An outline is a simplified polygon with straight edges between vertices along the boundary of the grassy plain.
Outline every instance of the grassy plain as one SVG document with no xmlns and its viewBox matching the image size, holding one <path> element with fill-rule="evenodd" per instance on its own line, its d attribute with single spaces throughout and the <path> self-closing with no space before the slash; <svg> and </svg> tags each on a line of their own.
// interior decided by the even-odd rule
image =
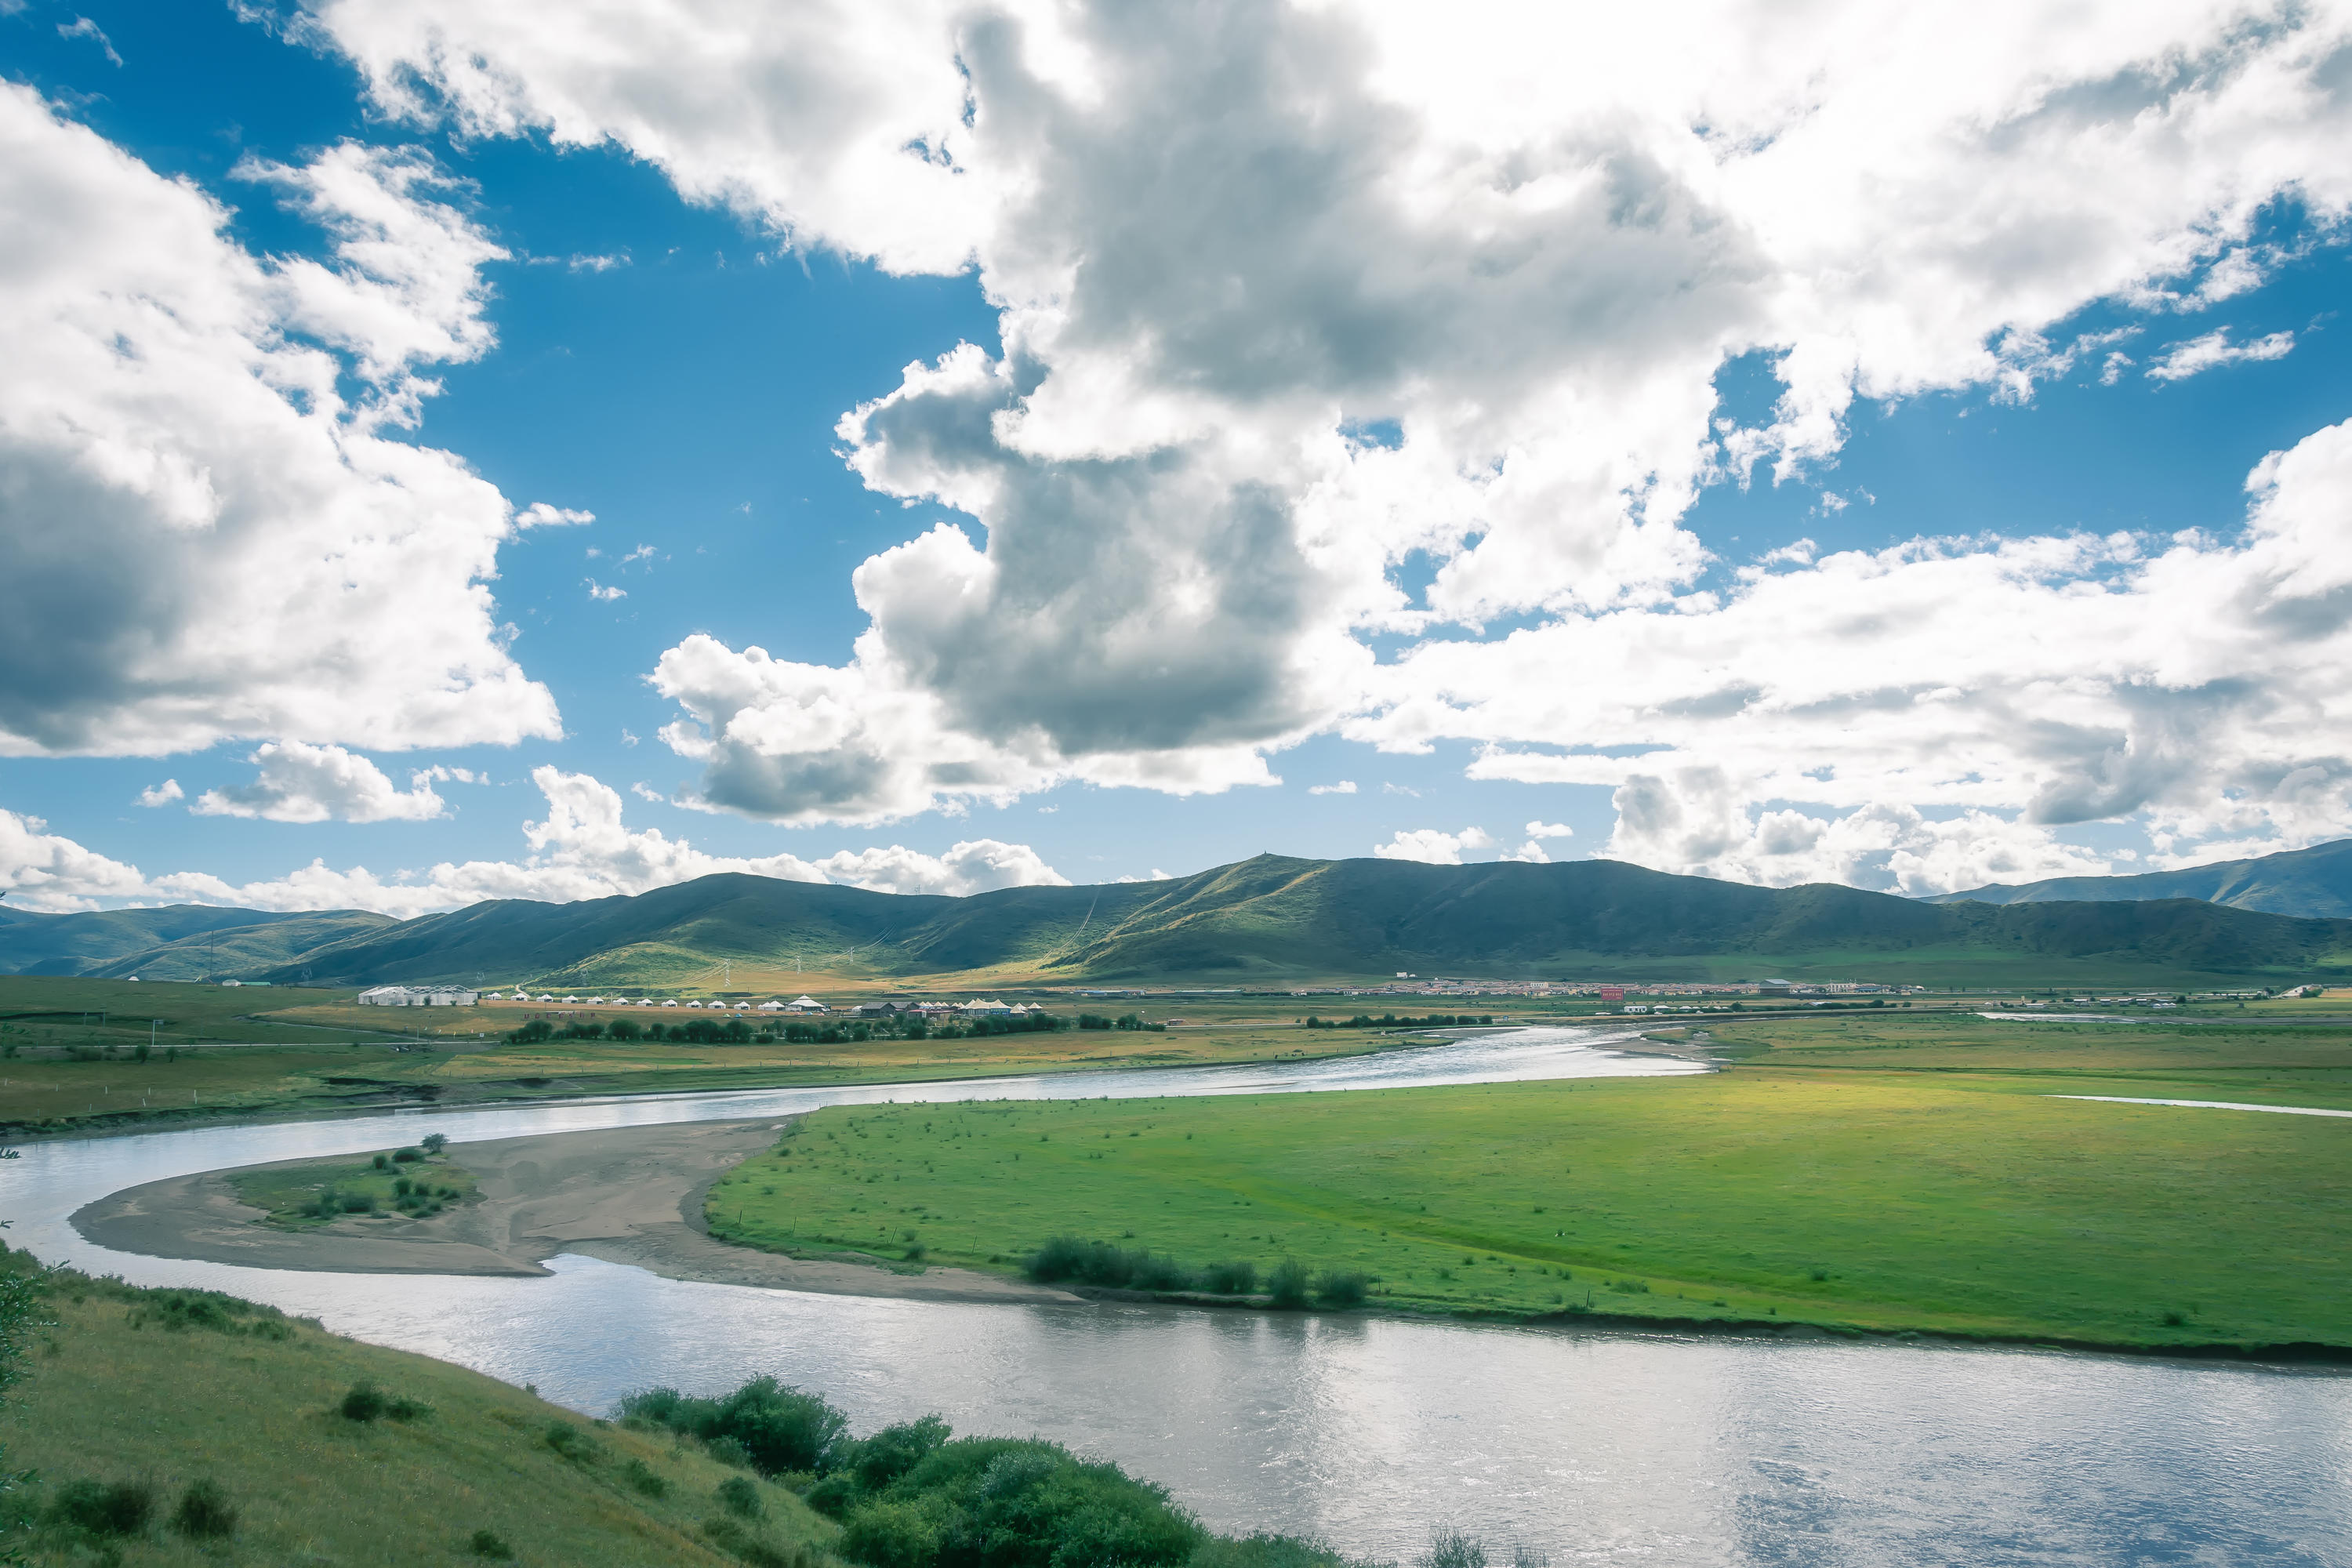
<svg viewBox="0 0 2352 1568">
<path fill-rule="evenodd" d="M 36 1562 L 179 1565 L 234 1563 L 480 1563 L 474 1532 L 489 1531 L 522 1563 L 728 1564 L 707 1526 L 769 1552 L 768 1562 L 813 1567 L 836 1531 L 788 1491 L 718 1463 L 691 1440 L 609 1428 L 468 1370 L 332 1336 L 307 1324 L 199 1292 L 143 1290 L 60 1274 L 50 1287 L 47 1331 L 10 1400 L 5 1436 L 10 1468 L 37 1470 L 37 1481 L 0 1500 L 0 1513 L 34 1521 Z M 156 1503 L 146 1523 L 129 1534 L 93 1533 L 48 1516 L 74 1481 L 150 1488 Z M 192 1538 L 168 1522 L 186 1488 L 210 1479 L 236 1515 L 232 1535 Z M 351 1420 L 338 1412 L 347 1391 L 362 1381 L 430 1409 L 410 1419 Z M 732 1517 L 715 1494 L 728 1481 L 756 1489 L 762 1517 L 750 1522 Z"/>
<path fill-rule="evenodd" d="M 1194 1268 L 1230 1259 L 1367 1273 L 1375 1300 L 1409 1309 L 1538 1314 L 1580 1309 L 1639 1317 L 1778 1321 L 2137 1345 L 2352 1343 L 2352 1259 L 2340 1244 L 2340 1216 L 2352 1194 L 2352 1124 L 2325 1118 L 2095 1103 L 2053 1097 L 2091 1093 L 2352 1106 L 2352 1031 L 2032 1025 L 1900 1015 L 1719 1026 L 1731 1069 L 1702 1079 L 1609 1080 L 1212 1100 L 842 1109 L 807 1117 L 774 1153 L 749 1161 L 709 1194 L 713 1233 L 742 1244 L 808 1255 L 850 1250 L 1011 1271 L 1047 1237 L 1066 1234 L 1163 1253 Z"/>
</svg>

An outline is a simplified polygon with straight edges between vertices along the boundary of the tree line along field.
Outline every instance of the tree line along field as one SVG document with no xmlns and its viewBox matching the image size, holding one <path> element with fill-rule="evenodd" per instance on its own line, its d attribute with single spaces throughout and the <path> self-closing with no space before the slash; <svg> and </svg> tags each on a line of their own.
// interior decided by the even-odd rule
<svg viewBox="0 0 2352 1568">
<path fill-rule="evenodd" d="M 1403 1310 L 1788 1322 L 2133 1346 L 2352 1344 L 2352 1271 L 2336 1220 L 2352 1191 L 2352 1126 L 2338 1119 L 2099 1103 L 2052 1097 L 2083 1093 L 2243 1099 L 2346 1095 L 2352 1056 L 2345 1033 L 2246 1038 L 2227 1048 L 2148 1027 L 2053 1038 L 2045 1026 L 1924 1020 L 1908 1037 L 1869 1039 L 1862 1024 L 1807 1020 L 1742 1042 L 1739 1064 L 1719 1075 L 1249 1098 L 836 1109 L 806 1117 L 772 1153 L 747 1162 L 709 1192 L 705 1214 L 715 1235 L 755 1247 L 1015 1271 L 1056 1237 L 1159 1255 L 1198 1281 L 1217 1263 L 1250 1264 L 1261 1287 L 1286 1258 L 1322 1279 L 1361 1275 L 1374 1303 Z"/>
</svg>

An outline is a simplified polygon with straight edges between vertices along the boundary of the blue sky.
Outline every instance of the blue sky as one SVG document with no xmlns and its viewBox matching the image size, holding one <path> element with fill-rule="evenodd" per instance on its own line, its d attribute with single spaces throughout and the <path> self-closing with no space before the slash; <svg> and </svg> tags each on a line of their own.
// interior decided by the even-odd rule
<svg viewBox="0 0 2352 1568">
<path fill-rule="evenodd" d="M 2036 570 L 2042 590 L 2117 588 L 2185 529 L 2219 560 L 2244 555 L 2249 472 L 2352 417 L 2340 203 L 2298 149 L 2328 145 L 2325 104 L 2260 148 L 2115 149 L 2120 187 L 2155 192 L 2105 226 L 2042 220 L 2048 265 L 1959 231 L 1882 292 L 1866 321 L 1799 265 L 1714 322 L 1683 327 L 1669 296 L 1622 305 L 1633 348 L 1586 324 L 1529 328 L 1558 341 L 1478 349 L 1475 321 L 1378 375 L 1284 365 L 1279 396 L 1238 372 L 1284 331 L 1264 307 L 1232 323 L 1132 258 L 1147 244 L 1274 300 L 1292 289 L 1212 196 L 1051 195 L 1089 177 L 1073 130 L 1020 143 L 992 117 L 1009 92 L 982 72 L 959 173 L 1052 176 L 961 230 L 823 173 L 763 188 L 761 160 L 805 122 L 792 104 L 744 147 L 698 121 L 671 125 L 560 50 L 535 57 L 494 29 L 468 43 L 510 74 L 522 111 L 503 134 L 449 81 L 403 110 L 366 59 L 422 74 L 464 12 L 358 4 L 263 16 L 218 5 L 21 5 L 0 16 L 0 70 L 50 113 L 233 209 L 227 250 L 341 266 L 334 237 L 249 176 L 252 161 L 299 169 L 345 142 L 426 158 L 446 178 L 428 196 L 507 255 L 477 267 L 478 313 L 496 345 L 428 363 L 417 423 L 384 438 L 451 454 L 517 509 L 541 501 L 594 521 L 509 531 L 496 542 L 494 644 L 553 700 L 562 733 L 495 734 L 466 743 L 340 725 L 331 682 L 299 721 L 258 727 L 227 697 L 204 741 L 24 742 L 0 759 L 0 806 L 19 821 L 14 902 L 51 907 L 173 896 L 173 874 L 270 887 L 306 863 L 422 877 L 435 862 L 530 863 L 520 825 L 549 814 L 536 768 L 590 777 L 621 796 L 626 824 L 717 857 L 815 862 L 896 845 L 935 863 L 841 862 L 838 879 L 961 889 L 1052 871 L 1075 882 L 1192 870 L 1259 852 L 1486 858 L 1527 846 L 1774 882 L 1824 877 L 1909 889 L 2289 847 L 2346 831 L 2334 721 L 2316 708 L 2281 752 L 2275 697 L 2192 721 L 2144 715 L 2246 672 L 2145 668 L 1978 670 L 1958 645 L 2009 636 L 1992 581 L 1983 619 L 1948 586 L 1843 586 L 1864 616 L 1926 595 L 1941 609 L 1958 692 L 2007 694 L 1899 757 L 1848 727 L 1820 732 L 1775 650 L 1843 635 L 1825 620 L 1755 605 L 1733 635 L 1789 707 L 1734 732 L 1647 723 L 1738 682 L 1718 652 L 1602 650 L 1638 616 L 1699 626 L 1767 575 L 1930 538 L 1943 556 L 1997 557 L 2003 540 L 2137 535 L 2137 552 Z M 847 705 L 942 701 L 948 728 L 989 745 L 1032 721 L 1045 738 L 971 763 L 985 788 L 824 794 L 750 742 L 712 753 L 662 740 L 705 689 L 648 679 L 689 638 L 817 669 L 849 670 L 870 625 L 852 573 L 943 524 L 996 563 L 1007 668 L 992 680 L 987 634 L 928 627 L 934 579 L 888 578 L 877 637 L 898 661 Z M 1196 497 L 1130 476 L 1062 516 L 1064 489 L 1157 451 L 1297 521 L 1336 486 L 1370 520 L 1329 532 L 1371 558 L 1251 614 L 1264 683 L 1219 663 L 1213 625 L 1137 667 L 1130 715 L 1046 689 L 1076 656 L 1018 617 L 1116 600 L 1094 647 L 1130 657 L 1174 612 L 1132 581 L 1139 560 L 1176 582 L 1225 545 L 1171 546 Z M 457 770 L 428 819 L 288 821 L 186 809 L 255 781 L 257 745 L 343 747 L 402 786 L 417 768 Z M 955 452 L 946 482 L 890 468 L 963 437 L 902 375 L 967 343 L 1012 380 L 1024 362 L 1076 402 L 960 383 L 929 403 L 1021 410 L 1048 455 Z M 1391 420 L 1409 474 L 1264 457 L 1370 416 Z M 2018 177 L 1998 147 L 1879 174 L 1934 190 Z M 1131 78 L 1160 121 L 1096 130 L 1171 143 L 1184 127 L 1182 81 Z M 1620 240 L 1610 233 L 1551 232 L 1559 298 Z M 2161 379 L 2164 354 L 2216 332 L 2263 355 Z M 1558 479 L 1547 500 L 1450 489 L 1517 464 Z M 2038 693 L 2069 687 L 2068 736 L 2016 750 Z M 585 863 L 546 891 L 629 889 L 667 873 Z M 1743 482 L 1688 438 L 1736 428 L 1762 454 Z M 929 86 L 876 88 L 873 137 L 898 136 Z M 1250 101 L 1218 133 L 1282 144 L 1285 104 Z M 937 732 L 859 739 L 887 771 L 943 749 Z M 2316 448 L 2297 502 L 2347 531 Z M 2109 68 L 2179 43 L 2116 21 Z M 1641 697 L 1530 700 L 1530 687 L 1616 686 L 1638 668 Z M 950 873 L 935 858 L 981 839 L 1033 852 Z M 1055 577 L 1046 542 L 1073 560 L 1128 529 L 1142 544 Z M 1850 345 L 1837 387 L 1796 367 L 1823 342 Z M 1433 75 L 1422 124 L 1458 121 L 1460 86 Z M 1032 252 L 1086 258 L 1048 303 Z M 1932 665 L 1934 643 L 1883 652 L 1860 630 L 1852 658 Z M 2154 597 L 2144 611 L 2195 640 L 2197 611 Z M 69 528 L 20 498 L 0 530 Z M 1108 72 L 1134 38 L 1077 29 Z M 59 840 L 143 878 L 74 872 Z M 1748 275 L 1708 255 L 1685 295 Z M 2165 746 L 2233 759 L 2210 776 L 2158 755 Z M 844 433 L 845 414 L 898 393 L 872 430 Z M 2234 256 L 2260 280 L 2232 292 L 2207 282 Z M 2252 89 L 2221 73 L 2173 101 Z M 1460 654 L 1442 680 L 1421 676 L 1432 647 Z M 2084 778 L 2100 812 L 2053 807 Z M 1812 152 L 1823 188 L 1854 153 Z M 909 10 L 907 37 L 960 59 Z M 2328 667 L 2307 658 L 2280 677 L 2307 689 Z M 2021 202 L 2099 202 L 2100 184 Z M 1432 242 L 1436 289 L 1459 258 Z M 1870 241 L 1869 266 L 1915 237 Z M 683 49 L 672 86 L 698 91 Z M 177 799 L 136 804 L 168 777 Z"/>
</svg>

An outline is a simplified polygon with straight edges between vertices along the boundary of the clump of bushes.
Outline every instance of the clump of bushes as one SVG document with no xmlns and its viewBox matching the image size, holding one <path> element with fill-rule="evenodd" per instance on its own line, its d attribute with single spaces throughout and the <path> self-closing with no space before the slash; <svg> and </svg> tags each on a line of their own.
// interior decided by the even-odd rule
<svg viewBox="0 0 2352 1568">
<path fill-rule="evenodd" d="M 233 1535 L 239 1516 L 222 1488 L 215 1481 L 206 1477 L 192 1482 L 184 1490 L 171 1519 L 172 1527 L 180 1533 L 194 1540 L 218 1540 Z"/>
<path fill-rule="evenodd" d="M 1423 1028 L 1491 1026 L 1493 1016 L 1433 1014 L 1419 1017 L 1391 1013 L 1375 1017 L 1361 1013 L 1345 1020 L 1327 1020 L 1311 1015 L 1304 1020 L 1304 1026 L 1309 1029 L 1389 1027 Z"/>
<path fill-rule="evenodd" d="M 204 1331 L 282 1341 L 292 1337 L 292 1330 L 278 1310 L 215 1291 L 184 1289 L 141 1292 L 127 1321 L 134 1330 L 152 1323 L 171 1331 Z"/>
<path fill-rule="evenodd" d="M 731 1394 L 717 1398 L 690 1397 L 670 1388 L 658 1388 L 628 1396 L 621 1405 L 622 1417 L 703 1439 L 719 1458 L 721 1444 L 733 1444 L 757 1470 L 771 1475 L 797 1471 L 824 1471 L 828 1455 L 846 1437 L 846 1418 L 821 1397 L 763 1377 L 748 1382 Z"/>
<path fill-rule="evenodd" d="M 155 1488 L 144 1480 L 106 1482 L 79 1477 L 63 1483 L 49 1508 L 49 1521 L 100 1536 L 134 1536 L 145 1531 L 156 1506 Z"/>
<path fill-rule="evenodd" d="M 478 1529 L 469 1537 L 467 1548 L 472 1555 L 492 1561 L 511 1561 L 514 1555 L 511 1546 L 501 1537 L 489 1529 Z"/>
<path fill-rule="evenodd" d="M 716 1497 L 729 1514 L 740 1519 L 757 1519 L 765 1511 L 757 1485 L 747 1477 L 734 1476 L 721 1482 L 716 1489 Z"/>
<path fill-rule="evenodd" d="M 1044 1283 L 1075 1283 L 1104 1288 L 1161 1291 L 1196 1291 L 1222 1295 L 1250 1295 L 1257 1290 L 1256 1265 L 1246 1261 L 1220 1262 L 1194 1270 L 1170 1258 L 1143 1249 L 1122 1248 L 1115 1244 L 1065 1236 L 1052 1238 L 1024 1261 L 1029 1278 Z M 1311 1280 L 1305 1265 L 1287 1259 L 1272 1274 L 1269 1284 L 1275 1305 L 1292 1308 L 1307 1306 L 1311 1295 L 1336 1308 L 1360 1305 L 1366 1298 L 1369 1279 L 1361 1274 L 1326 1273 L 1319 1281 Z"/>
<path fill-rule="evenodd" d="M 623 1469 L 623 1478 L 631 1488 L 641 1495 L 657 1500 L 666 1496 L 668 1489 L 668 1482 L 646 1466 L 642 1458 L 633 1457 Z"/>
<path fill-rule="evenodd" d="M 411 1398 L 388 1394 L 371 1382 L 363 1381 L 353 1385 L 338 1404 L 337 1412 L 347 1420 L 362 1424 L 387 1418 L 396 1422 L 405 1423 L 425 1418 L 433 1413 L 431 1405 Z"/>
<path fill-rule="evenodd" d="M 1255 1264 L 1246 1261 L 1213 1263 L 1200 1271 L 1197 1288 L 1208 1293 L 1224 1295 L 1247 1295 L 1255 1293 L 1257 1284 Z"/>
<path fill-rule="evenodd" d="M 602 1447 L 583 1430 L 561 1418 L 550 1422 L 542 1436 L 547 1447 L 568 1461 L 583 1464 L 595 1463 L 602 1456 Z"/>
<path fill-rule="evenodd" d="M 1368 1277 L 1361 1272 L 1329 1270 L 1318 1277 L 1313 1289 L 1317 1300 L 1328 1307 L 1345 1309 L 1361 1305 L 1368 1296 Z"/>
</svg>

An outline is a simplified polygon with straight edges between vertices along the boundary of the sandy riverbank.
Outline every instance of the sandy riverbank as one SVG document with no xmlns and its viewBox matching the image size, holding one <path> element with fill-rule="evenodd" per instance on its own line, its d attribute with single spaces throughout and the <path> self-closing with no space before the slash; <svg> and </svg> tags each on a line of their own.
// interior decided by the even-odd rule
<svg viewBox="0 0 2352 1568">
<path fill-rule="evenodd" d="M 124 1190 L 87 1205 L 71 1216 L 77 1231 L 98 1246 L 141 1255 L 295 1270 L 389 1274 L 545 1275 L 544 1259 L 561 1253 L 582 1254 L 677 1279 L 836 1294 L 968 1301 L 1073 1302 L 1065 1292 L 961 1269 L 935 1268 L 917 1276 L 847 1261 L 801 1260 L 730 1246 L 709 1237 L 702 1225 L 703 1196 L 713 1181 L 744 1157 L 772 1146 L 784 1124 L 772 1117 L 747 1121 L 680 1123 L 551 1134 L 453 1145 L 449 1155 L 475 1175 L 481 1199 L 428 1219 L 346 1218 L 316 1229 L 287 1230 L 261 1223 L 262 1212 L 237 1200 L 226 1171 L 173 1178 Z M 315 1162 L 250 1167 L 271 1170 Z"/>
</svg>

